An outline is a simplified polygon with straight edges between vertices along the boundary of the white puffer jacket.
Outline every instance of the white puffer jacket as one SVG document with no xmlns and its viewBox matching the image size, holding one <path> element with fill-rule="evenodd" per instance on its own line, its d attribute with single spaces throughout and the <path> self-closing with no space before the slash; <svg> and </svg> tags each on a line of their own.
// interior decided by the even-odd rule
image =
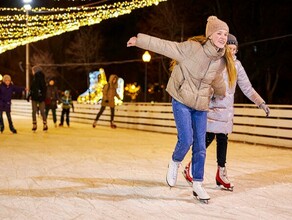
<svg viewBox="0 0 292 220">
<path fill-rule="evenodd" d="M 258 106 L 264 102 L 264 101 L 261 97 L 254 89 L 240 61 L 235 58 L 235 62 L 237 73 L 237 82 L 232 88 L 229 87 L 228 82 L 228 76 L 226 68 L 223 73 L 224 80 L 226 84 L 226 94 L 225 98 L 221 99 L 217 98 L 213 100 L 211 100 L 210 105 L 210 109 L 208 113 L 208 117 L 207 132 L 216 133 L 223 133 L 225 134 L 232 133 L 233 126 L 234 108 L 233 106 L 234 102 L 234 95 L 236 88 L 237 83 L 243 94 L 247 97 L 254 103 Z"/>
</svg>

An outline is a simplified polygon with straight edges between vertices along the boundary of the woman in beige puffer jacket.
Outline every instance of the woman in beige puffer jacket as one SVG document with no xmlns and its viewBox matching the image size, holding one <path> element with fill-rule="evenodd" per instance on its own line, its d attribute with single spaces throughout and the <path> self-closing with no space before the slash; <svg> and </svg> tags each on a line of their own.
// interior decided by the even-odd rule
<svg viewBox="0 0 292 220">
<path fill-rule="evenodd" d="M 173 59 L 175 62 L 166 90 L 172 97 L 172 104 L 174 117 L 178 133 L 178 140 L 176 146 L 169 164 L 166 180 L 169 186 L 175 186 L 177 178 L 178 167 L 192 145 L 193 156 L 192 159 L 193 168 L 192 172 L 194 176 L 193 187 L 193 194 L 201 199 L 205 200 L 211 199 L 202 186 L 204 171 L 204 167 L 206 152 L 205 138 L 206 132 L 207 112 L 212 92 L 219 96 L 225 96 L 226 87 L 222 76 L 222 72 L 226 65 L 230 71 L 235 73 L 234 63 L 231 56 L 226 56 L 225 46 L 229 29 L 226 23 L 213 16 L 209 16 L 206 28 L 206 36 L 203 41 L 190 40 L 179 43 L 165 40 L 143 34 L 138 34 L 137 37 L 131 37 L 126 46 L 135 46 L 161 54 Z"/>
</svg>

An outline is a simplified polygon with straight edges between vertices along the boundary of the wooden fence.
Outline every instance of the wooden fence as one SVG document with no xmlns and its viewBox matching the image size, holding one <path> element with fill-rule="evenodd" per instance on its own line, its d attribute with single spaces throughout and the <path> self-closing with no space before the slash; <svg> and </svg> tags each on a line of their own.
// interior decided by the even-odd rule
<svg viewBox="0 0 292 220">
<path fill-rule="evenodd" d="M 249 143 L 254 144 L 259 144 L 287 148 L 292 148 L 292 105 L 269 105 L 271 112 L 270 117 L 265 117 L 263 110 L 259 109 L 254 104 L 235 104 L 235 112 L 233 133 L 229 136 L 229 140 Z M 125 103 L 122 105 L 116 106 L 115 115 L 115 122 L 119 128 L 137 129 L 140 130 L 167 133 L 176 134 L 176 129 L 173 117 L 171 105 L 170 103 Z M 70 119 L 72 123 L 85 123 L 91 125 L 101 105 L 91 105 L 74 103 L 75 111 L 70 113 Z M 31 117 L 31 104 L 24 100 L 12 100 L 12 114 Z M 110 116 L 110 111 L 107 107 L 105 111 L 98 121 L 98 126 L 109 126 Z M 57 115 L 59 120 L 61 109 L 58 107 Z"/>
</svg>

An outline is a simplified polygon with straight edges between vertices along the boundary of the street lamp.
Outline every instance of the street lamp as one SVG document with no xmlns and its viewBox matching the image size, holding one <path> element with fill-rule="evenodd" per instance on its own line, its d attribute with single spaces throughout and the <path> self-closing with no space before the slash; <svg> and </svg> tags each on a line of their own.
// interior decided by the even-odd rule
<svg viewBox="0 0 292 220">
<path fill-rule="evenodd" d="M 26 87 L 28 91 L 29 89 L 29 43 L 27 43 L 26 46 Z M 26 27 L 27 29 L 26 34 L 29 34 L 28 29 L 28 25 L 29 11 L 31 10 L 31 6 L 32 5 L 28 4 L 32 2 L 32 0 L 23 0 L 24 6 L 23 6 L 26 12 Z"/>
<path fill-rule="evenodd" d="M 147 63 L 150 62 L 151 58 L 151 56 L 149 52 L 147 51 L 145 51 L 142 57 L 142 59 L 145 64 L 145 77 L 144 81 L 145 79 L 144 84 L 144 102 L 148 101 L 147 100 Z"/>
</svg>

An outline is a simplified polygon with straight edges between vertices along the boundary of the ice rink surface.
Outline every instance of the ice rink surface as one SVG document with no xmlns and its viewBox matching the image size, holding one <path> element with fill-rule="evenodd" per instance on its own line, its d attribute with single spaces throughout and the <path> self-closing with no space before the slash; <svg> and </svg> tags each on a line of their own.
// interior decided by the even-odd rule
<svg viewBox="0 0 292 220">
<path fill-rule="evenodd" d="M 40 120 L 35 134 L 31 130 L 31 118 L 17 117 L 12 114 L 13 122 L 19 134 L 12 134 L 8 128 L 6 117 L 4 117 L 5 129 L 0 139 L 0 219 L 27 219 L 31 220 L 42 219 L 50 219 L 54 220 L 63 219 L 140 219 L 179 219 L 183 220 L 194 219 L 278 219 L 292 219 L 292 150 L 257 145 L 229 142 L 227 165 L 229 179 L 234 183 L 235 187 L 233 192 L 221 190 L 217 187 L 215 181 L 216 165 L 215 142 L 208 148 L 205 169 L 205 178 L 204 185 L 211 198 L 208 204 L 204 204 L 193 198 L 191 188 L 181 174 L 183 167 L 190 159 L 190 151 L 186 157 L 179 171 L 177 186 L 170 189 L 167 185 L 165 179 L 168 164 L 176 142 L 176 136 L 174 135 L 117 128 L 113 129 L 98 125 L 95 129 L 89 124 L 82 124 L 72 123 L 71 127 L 55 128 L 49 119 L 49 132 L 43 132 Z"/>
</svg>

